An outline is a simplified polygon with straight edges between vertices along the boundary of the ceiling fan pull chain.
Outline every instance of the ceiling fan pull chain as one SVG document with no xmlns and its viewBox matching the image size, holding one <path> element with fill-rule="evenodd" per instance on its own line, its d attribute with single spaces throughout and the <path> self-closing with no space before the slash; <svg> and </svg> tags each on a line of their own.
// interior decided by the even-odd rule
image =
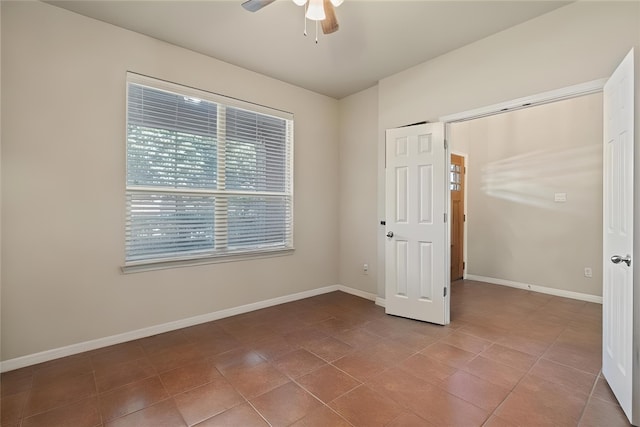
<svg viewBox="0 0 640 427">
<path fill-rule="evenodd" d="M 315 26 L 316 34 L 315 43 L 318 44 L 318 22 L 320 21 L 315 21 Z"/>
</svg>

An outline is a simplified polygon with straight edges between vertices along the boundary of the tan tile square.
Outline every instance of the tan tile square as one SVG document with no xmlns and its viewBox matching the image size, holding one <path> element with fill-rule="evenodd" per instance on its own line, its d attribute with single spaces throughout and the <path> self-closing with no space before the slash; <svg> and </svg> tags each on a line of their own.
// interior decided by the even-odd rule
<svg viewBox="0 0 640 427">
<path fill-rule="evenodd" d="M 205 339 L 201 339 L 193 342 L 194 345 L 199 351 L 208 356 L 216 355 L 241 347 L 242 343 L 235 337 L 223 332 Z"/>
<path fill-rule="evenodd" d="M 456 368 L 445 364 L 435 359 L 433 359 L 422 354 L 416 354 L 402 362 L 398 367 L 404 371 L 414 376 L 430 383 L 438 385 L 449 376 L 456 372 Z"/>
<path fill-rule="evenodd" d="M 526 372 L 525 370 L 520 370 L 486 358 L 479 356 L 460 368 L 463 370 L 497 385 L 505 388 L 512 389 L 520 380 L 524 376 Z"/>
<path fill-rule="evenodd" d="M 315 409 L 321 406 L 321 403 L 306 391 L 293 383 L 289 383 L 279 387 L 251 400 L 252 404 L 263 417 L 274 427 L 287 426 L 300 419 Z"/>
<path fill-rule="evenodd" d="M 492 342 L 475 336 L 456 331 L 440 340 L 440 342 L 454 346 L 471 353 L 477 354 L 483 351 L 492 345 Z"/>
<path fill-rule="evenodd" d="M 189 341 L 182 330 L 176 330 L 144 338 L 137 341 L 143 348 L 148 355 L 168 350 L 177 347 L 183 346 L 189 343 Z"/>
<path fill-rule="evenodd" d="M 102 425 L 96 396 L 66 406 L 59 407 L 50 411 L 38 414 L 24 419 L 22 423 L 22 427 L 34 427 L 38 426 L 57 427 L 66 427 L 70 426 L 77 427 L 94 427 Z"/>
<path fill-rule="evenodd" d="M 597 378 L 597 382 L 593 392 L 593 396 L 604 401 L 615 405 L 619 405 L 619 403 L 613 392 L 607 382 L 605 378 L 601 375 Z"/>
<path fill-rule="evenodd" d="M 415 352 L 422 350 L 437 341 L 438 341 L 439 337 L 424 334 L 420 333 L 410 330 L 397 334 L 390 338 L 392 342 L 395 342 L 399 343 L 401 347 L 405 347 Z"/>
<path fill-rule="evenodd" d="M 94 370 L 99 371 L 104 371 L 126 362 L 131 362 L 146 357 L 146 355 L 138 341 L 132 341 L 105 348 L 96 353 L 92 353 L 90 357 Z"/>
<path fill-rule="evenodd" d="M 12 394 L 4 396 L 0 399 L 0 425 L 4 426 L 7 425 L 19 425 L 19 422 L 23 415 L 23 411 L 28 397 L 28 391 Z"/>
<path fill-rule="evenodd" d="M 381 339 L 374 344 L 366 348 L 364 351 L 388 365 L 394 365 L 399 363 L 416 353 L 416 350 L 413 350 L 391 339 Z"/>
<path fill-rule="evenodd" d="M 326 362 L 308 351 L 304 349 L 299 349 L 286 354 L 272 361 L 273 366 L 285 374 L 292 378 L 296 378 L 312 371 L 326 365 Z"/>
<path fill-rule="evenodd" d="M 631 426 L 626 416 L 620 406 L 608 403 L 599 399 L 591 399 L 586 407 L 579 424 L 580 427 L 600 427 L 604 426 L 611 427 L 626 427 Z"/>
<path fill-rule="evenodd" d="M 422 418 L 418 416 L 411 412 L 404 412 L 397 417 L 391 422 L 384 427 L 428 427 L 433 425 Z"/>
<path fill-rule="evenodd" d="M 56 383 L 59 381 L 65 381 L 74 376 L 90 374 L 93 370 L 90 358 L 84 354 L 80 354 L 57 359 L 34 366 L 33 375 L 33 388 L 42 387 L 52 383 Z"/>
<path fill-rule="evenodd" d="M 167 350 L 155 352 L 149 356 L 150 363 L 152 364 L 158 373 L 165 372 L 187 364 L 194 363 L 203 360 L 207 357 L 196 345 L 190 343 L 183 345 L 175 345 Z"/>
<path fill-rule="evenodd" d="M 457 368 L 462 366 L 474 358 L 475 354 L 442 342 L 436 342 L 419 353 L 421 354 L 437 360 L 447 365 Z"/>
<path fill-rule="evenodd" d="M 602 366 L 602 356 L 601 351 L 593 346 L 559 342 L 555 342 L 545 353 L 542 358 L 549 360 L 597 375 Z"/>
<path fill-rule="evenodd" d="M 489 419 L 483 426 L 484 427 L 519 427 L 519 425 L 518 424 L 514 424 L 499 417 L 495 415 L 492 415 Z"/>
<path fill-rule="evenodd" d="M 175 369 L 162 373 L 160 377 L 166 389 L 170 395 L 178 394 L 188 390 L 210 382 L 222 376 L 217 369 L 213 360 L 205 360 L 196 363 L 185 365 Z"/>
<path fill-rule="evenodd" d="M 293 424 L 292 427 L 352 427 L 346 420 L 326 406 L 321 406 L 308 414 Z"/>
<path fill-rule="evenodd" d="M 53 409 L 57 407 L 70 404 L 94 395 L 96 394 L 96 389 L 93 372 L 84 374 L 77 375 L 48 382 L 43 387 L 33 387 L 29 393 L 24 412 L 24 417 L 33 415 Z"/>
<path fill-rule="evenodd" d="M 386 364 L 382 361 L 364 351 L 356 351 L 358 352 L 353 352 L 334 362 L 333 365 L 362 382 L 377 374 L 386 368 Z"/>
<path fill-rule="evenodd" d="M 529 372 L 529 374 L 545 380 L 565 387 L 577 393 L 587 396 L 591 393 L 596 377 L 588 373 L 543 359 L 539 359 L 538 361 Z"/>
<path fill-rule="evenodd" d="M 4 398 L 10 395 L 24 392 L 31 389 L 33 381 L 33 371 L 31 367 L 24 368 L 0 374 L 0 396 Z"/>
<path fill-rule="evenodd" d="M 265 359 L 260 354 L 253 350 L 242 347 L 217 355 L 213 357 L 214 363 L 216 367 L 223 375 L 235 370 L 242 370 L 256 366 L 265 362 Z"/>
<path fill-rule="evenodd" d="M 326 338 L 310 342 L 305 345 L 306 349 L 328 362 L 332 362 L 348 354 L 354 350 L 351 346 L 333 337 L 328 337 Z"/>
<path fill-rule="evenodd" d="M 291 343 L 281 336 L 276 336 L 250 344 L 250 347 L 259 354 L 266 360 L 272 360 L 283 355 L 298 349 L 299 347 L 291 344 Z"/>
<path fill-rule="evenodd" d="M 169 397 L 159 378 L 157 376 L 133 383 L 127 385 L 100 395 L 100 409 L 104 422 L 109 421 L 127 414 L 138 411 L 152 405 Z"/>
<path fill-rule="evenodd" d="M 406 408 L 435 425 L 481 425 L 491 411 L 481 409 L 459 398 L 444 391 L 440 388 L 414 377 L 403 371 L 395 368 L 391 368 L 368 382 L 368 386 Z"/>
<path fill-rule="evenodd" d="M 277 370 L 267 362 L 263 362 L 245 369 L 234 370 L 224 373 L 225 378 L 247 399 L 251 399 L 290 381 L 286 376 Z"/>
<path fill-rule="evenodd" d="M 349 375 L 330 365 L 327 365 L 305 376 L 298 378 L 297 382 L 304 388 L 324 402 L 327 403 L 342 395 L 360 385 L 362 383 Z"/>
<path fill-rule="evenodd" d="M 443 381 L 441 387 L 448 392 L 469 402 L 481 408 L 492 411 L 506 398 L 510 391 L 510 389 L 499 386 L 474 376 L 464 371 L 458 371 Z"/>
<path fill-rule="evenodd" d="M 380 337 L 371 333 L 368 331 L 361 328 L 354 328 L 335 335 L 333 337 L 349 345 L 357 350 L 361 350 L 374 344 L 380 339 Z"/>
<path fill-rule="evenodd" d="M 287 341 L 292 345 L 296 346 L 303 347 L 310 343 L 310 342 L 325 338 L 329 335 L 326 333 L 312 327 L 301 329 L 289 333 L 284 336 Z"/>
<path fill-rule="evenodd" d="M 369 426 L 367 427 L 383 426 L 387 424 L 404 412 L 401 406 L 387 398 L 384 397 L 363 385 L 340 397 L 328 405 L 348 421 L 355 426 Z"/>
<path fill-rule="evenodd" d="M 247 403 L 245 403 L 227 410 L 224 412 L 206 420 L 201 423 L 197 424 L 197 427 L 269 427 L 268 423 Z"/>
<path fill-rule="evenodd" d="M 556 384 L 528 375 L 522 380 L 499 408 L 494 412 L 497 416 L 511 422 L 519 424 L 525 419 L 529 425 L 576 425 L 585 406 L 587 397 L 574 393 L 570 390 Z"/>
<path fill-rule="evenodd" d="M 497 344 L 494 344 L 480 354 L 481 356 L 520 370 L 528 370 L 536 362 L 537 357 L 532 355 Z"/>
<path fill-rule="evenodd" d="M 172 399 L 168 399 L 159 403 L 144 409 L 114 420 L 110 422 L 105 423 L 105 427 L 128 427 L 157 426 L 178 427 L 187 426 Z"/>
<path fill-rule="evenodd" d="M 236 391 L 230 383 L 223 378 L 216 378 L 211 382 L 181 394 L 174 396 L 174 400 L 185 421 L 190 425 L 192 425 L 205 420 L 232 407 L 244 402 L 244 398 Z"/>
<path fill-rule="evenodd" d="M 156 375 L 156 371 L 151 365 L 146 357 L 145 358 L 124 362 L 108 366 L 103 365 L 95 371 L 95 377 L 97 388 L 99 393 L 105 392 L 124 385 L 154 376 Z"/>
</svg>

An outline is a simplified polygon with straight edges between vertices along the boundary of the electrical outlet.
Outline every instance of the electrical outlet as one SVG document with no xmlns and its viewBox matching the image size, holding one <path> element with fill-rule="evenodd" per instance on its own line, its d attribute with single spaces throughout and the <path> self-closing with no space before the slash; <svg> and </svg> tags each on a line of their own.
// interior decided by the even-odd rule
<svg viewBox="0 0 640 427">
<path fill-rule="evenodd" d="M 363 265 L 363 274 L 367 275 L 369 270 L 369 267 L 367 263 L 366 263 L 364 264 Z"/>
<path fill-rule="evenodd" d="M 584 276 L 588 278 L 592 278 L 592 268 L 588 267 L 585 267 L 584 270 Z"/>
</svg>

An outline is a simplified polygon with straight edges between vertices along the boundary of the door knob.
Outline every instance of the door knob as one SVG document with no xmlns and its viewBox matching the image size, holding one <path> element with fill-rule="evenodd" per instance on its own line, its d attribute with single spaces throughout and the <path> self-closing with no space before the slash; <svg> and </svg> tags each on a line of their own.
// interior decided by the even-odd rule
<svg viewBox="0 0 640 427">
<path fill-rule="evenodd" d="M 386 235 L 386 237 L 391 238 L 395 235 L 394 234 L 392 231 L 389 231 Z"/>
<path fill-rule="evenodd" d="M 632 256 L 628 255 L 625 257 L 623 257 L 619 255 L 615 255 L 611 257 L 611 261 L 615 264 L 617 264 L 621 262 L 625 262 L 629 267 L 631 264 L 631 257 Z"/>
</svg>

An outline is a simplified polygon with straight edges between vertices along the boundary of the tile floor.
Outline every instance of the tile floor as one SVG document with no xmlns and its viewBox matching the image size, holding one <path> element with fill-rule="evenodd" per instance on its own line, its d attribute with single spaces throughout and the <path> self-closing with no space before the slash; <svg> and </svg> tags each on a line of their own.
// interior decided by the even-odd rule
<svg viewBox="0 0 640 427">
<path fill-rule="evenodd" d="M 238 426 L 407 426 L 622 426 L 628 424 L 601 374 L 601 305 L 475 282 L 461 281 L 452 285 L 452 323 L 447 328 L 385 315 L 383 309 L 366 300 L 336 292 L 69 357 L 1 374 L 1 427 L 64 426 Z"/>
</svg>

